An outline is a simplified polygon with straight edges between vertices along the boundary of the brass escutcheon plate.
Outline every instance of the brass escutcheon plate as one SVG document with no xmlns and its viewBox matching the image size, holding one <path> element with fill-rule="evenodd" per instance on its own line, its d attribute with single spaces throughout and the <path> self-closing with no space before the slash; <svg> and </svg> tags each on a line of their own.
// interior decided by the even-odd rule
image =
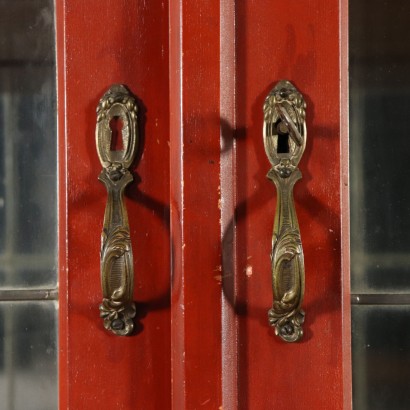
<svg viewBox="0 0 410 410">
<path fill-rule="evenodd" d="M 124 189 L 134 179 L 129 169 L 135 157 L 138 144 L 137 121 L 137 107 L 136 100 L 123 85 L 116 84 L 109 89 L 101 99 L 97 108 L 96 142 L 98 155 L 103 169 L 99 176 L 99 180 L 104 183 L 108 194 L 101 237 L 101 247 L 100 260 L 103 300 L 100 306 L 100 315 L 103 319 L 104 327 L 117 335 L 130 335 L 134 328 L 133 319 L 136 313 L 135 303 L 133 301 L 133 285 L 134 275 L 132 250 L 127 212 L 124 201 Z M 113 131 L 111 127 L 112 121 L 122 121 L 122 127 L 117 138 L 121 138 L 122 145 L 121 149 L 113 149 Z"/>
<path fill-rule="evenodd" d="M 305 314 L 301 307 L 304 295 L 305 279 L 304 258 L 301 237 L 293 197 L 293 186 L 301 177 L 301 172 L 297 167 L 305 149 L 307 137 L 305 119 L 306 104 L 303 97 L 290 81 L 282 80 L 273 89 L 266 98 L 263 109 L 264 113 L 263 139 L 266 153 L 272 167 L 267 176 L 275 185 L 277 190 L 277 204 L 272 239 L 271 267 L 273 294 L 273 304 L 268 313 L 269 323 L 275 327 L 275 334 L 288 343 L 300 340 L 303 335 L 302 325 L 304 321 Z"/>
</svg>

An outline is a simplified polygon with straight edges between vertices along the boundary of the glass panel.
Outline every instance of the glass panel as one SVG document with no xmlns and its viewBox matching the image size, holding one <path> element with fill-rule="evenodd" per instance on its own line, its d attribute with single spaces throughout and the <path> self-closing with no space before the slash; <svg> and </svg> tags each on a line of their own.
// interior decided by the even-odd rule
<svg viewBox="0 0 410 410">
<path fill-rule="evenodd" d="M 353 377 L 353 393 L 354 401 L 353 410 L 409 410 L 410 396 L 409 382 L 410 378 L 410 307 L 394 306 L 352 306 L 352 350 L 354 366 Z"/>
<path fill-rule="evenodd" d="M 0 0 L 0 286 L 4 288 L 23 287 L 56 286 L 57 213 L 56 118 L 55 49 L 54 28 L 54 6 L 52 0 L 28 0 L 10 1 Z"/>
<path fill-rule="evenodd" d="M 350 36 L 350 117 L 351 231 L 352 291 L 357 293 L 376 292 L 410 292 L 410 146 L 409 142 L 410 130 L 410 4 L 409 0 L 382 1 L 358 0 L 349 2 L 350 12 L 349 32 Z"/>
<path fill-rule="evenodd" d="M 53 302 L 0 302 L 0 393 L 1 401 L 0 408 L 11 410 L 48 410 L 57 409 L 57 332 L 56 328 L 57 314 L 57 304 Z"/>
</svg>

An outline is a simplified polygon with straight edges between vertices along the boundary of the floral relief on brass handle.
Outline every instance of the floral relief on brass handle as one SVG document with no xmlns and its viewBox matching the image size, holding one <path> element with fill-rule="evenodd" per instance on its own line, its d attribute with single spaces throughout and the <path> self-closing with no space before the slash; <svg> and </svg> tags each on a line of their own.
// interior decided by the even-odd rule
<svg viewBox="0 0 410 410">
<path fill-rule="evenodd" d="M 273 304 L 268 314 L 270 325 L 275 327 L 275 334 L 288 343 L 300 340 L 303 335 L 303 325 L 305 314 L 301 307 L 304 295 L 305 279 L 304 258 L 301 237 L 293 197 L 293 186 L 301 177 L 301 172 L 297 167 L 306 146 L 305 102 L 302 96 L 290 81 L 282 80 L 273 89 L 266 98 L 263 109 L 264 113 L 264 120 L 263 137 L 265 150 L 272 167 L 266 176 L 276 185 L 277 195 L 277 204 L 273 231 L 271 261 L 273 296 Z"/>
<path fill-rule="evenodd" d="M 100 306 L 100 315 L 103 319 L 104 327 L 117 335 L 128 335 L 132 333 L 134 326 L 133 319 L 136 313 L 135 303 L 133 301 L 133 259 L 128 218 L 124 200 L 124 189 L 134 179 L 129 169 L 135 157 L 138 144 L 137 123 L 137 107 L 136 100 L 123 85 L 113 85 L 102 97 L 97 108 L 96 142 L 98 155 L 103 168 L 98 178 L 105 185 L 108 195 L 101 237 L 100 265 L 103 300 Z M 112 121 L 121 121 L 122 128 L 116 137 L 121 139 L 122 145 L 121 149 L 116 149 L 113 139 Z"/>
</svg>

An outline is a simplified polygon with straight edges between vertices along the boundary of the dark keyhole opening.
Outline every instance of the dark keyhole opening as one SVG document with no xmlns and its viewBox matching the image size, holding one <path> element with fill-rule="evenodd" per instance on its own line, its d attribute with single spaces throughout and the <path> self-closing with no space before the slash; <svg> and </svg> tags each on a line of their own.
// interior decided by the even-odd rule
<svg viewBox="0 0 410 410">
<path fill-rule="evenodd" d="M 280 154 L 289 153 L 289 134 L 287 131 L 287 127 L 283 122 L 279 121 L 277 124 L 277 133 L 278 137 L 277 144 L 277 153 Z"/>
<path fill-rule="evenodd" d="M 110 150 L 113 151 L 118 151 L 123 150 L 123 140 L 122 136 L 123 122 L 122 118 L 119 116 L 114 116 L 110 121 L 109 125 L 111 130 L 111 141 Z"/>
</svg>

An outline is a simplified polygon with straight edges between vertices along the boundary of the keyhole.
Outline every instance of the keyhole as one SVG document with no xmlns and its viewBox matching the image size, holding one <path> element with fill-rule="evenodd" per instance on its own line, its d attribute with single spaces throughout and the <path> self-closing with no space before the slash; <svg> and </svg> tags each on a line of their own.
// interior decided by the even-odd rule
<svg viewBox="0 0 410 410">
<path fill-rule="evenodd" d="M 287 127 L 286 124 L 280 121 L 277 125 L 278 140 L 277 141 L 277 153 L 280 154 L 288 154 L 289 152 L 289 132 Z"/>
<path fill-rule="evenodd" d="M 114 116 L 110 121 L 109 125 L 111 130 L 111 141 L 110 150 L 113 151 L 119 151 L 123 150 L 123 140 L 122 135 L 123 121 L 121 117 L 119 116 Z"/>
</svg>

